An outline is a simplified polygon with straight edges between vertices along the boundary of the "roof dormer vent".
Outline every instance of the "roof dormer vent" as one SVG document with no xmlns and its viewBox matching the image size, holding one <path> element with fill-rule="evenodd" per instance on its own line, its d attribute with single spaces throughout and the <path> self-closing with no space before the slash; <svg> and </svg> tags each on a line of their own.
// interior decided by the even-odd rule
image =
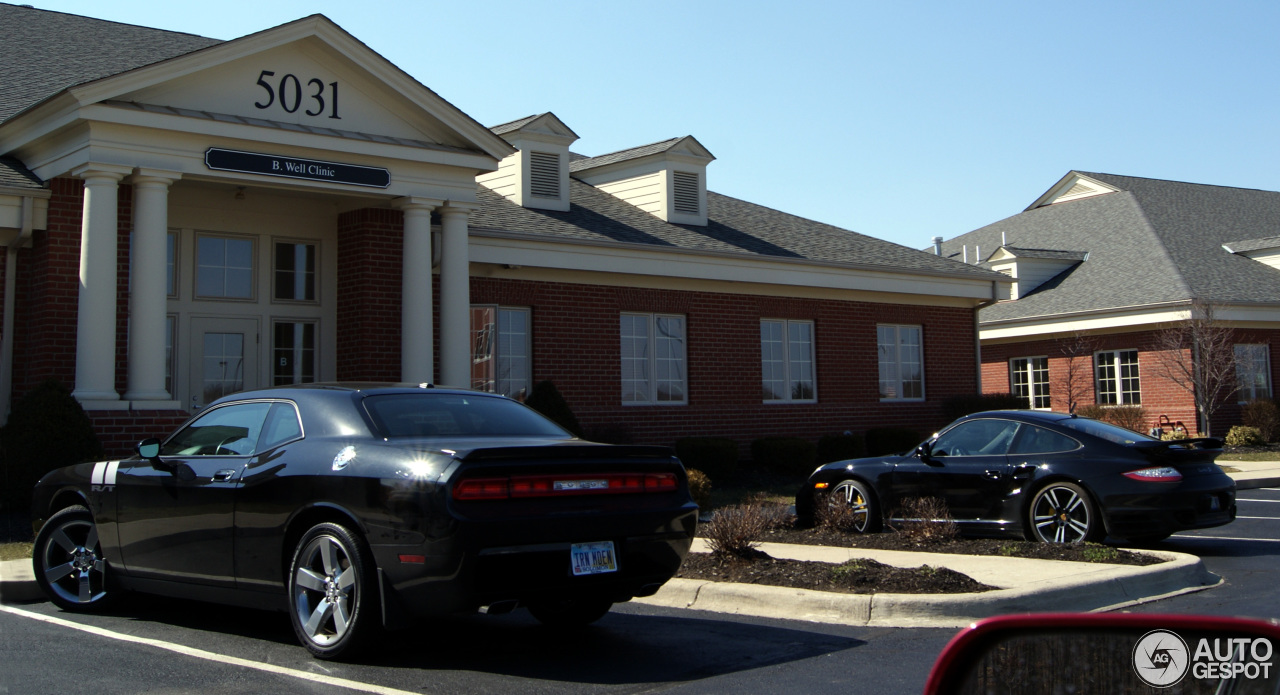
<svg viewBox="0 0 1280 695">
<path fill-rule="evenodd" d="M 572 162 L 571 169 L 573 176 L 668 222 L 702 226 L 707 225 L 706 167 L 715 157 L 691 135 Z"/>
<path fill-rule="evenodd" d="M 499 194 L 526 208 L 566 211 L 570 210 L 569 187 L 569 146 L 579 137 L 552 113 L 548 112 L 493 127 L 491 130 L 517 149 L 516 153 L 501 160 L 497 171 L 476 177 L 479 183 Z"/>
</svg>

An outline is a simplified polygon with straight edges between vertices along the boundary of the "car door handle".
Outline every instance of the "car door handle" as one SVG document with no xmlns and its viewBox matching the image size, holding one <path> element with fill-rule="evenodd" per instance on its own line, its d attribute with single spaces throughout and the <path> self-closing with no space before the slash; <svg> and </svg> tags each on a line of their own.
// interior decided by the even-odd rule
<svg viewBox="0 0 1280 695">
<path fill-rule="evenodd" d="M 236 472 L 234 469 L 224 469 L 216 472 L 211 479 L 214 482 L 223 482 L 231 480 L 235 476 Z"/>
<path fill-rule="evenodd" d="M 985 477 L 989 479 L 996 480 L 1000 480 L 1003 476 L 1003 471 L 996 469 L 989 469 L 985 471 Z"/>
</svg>

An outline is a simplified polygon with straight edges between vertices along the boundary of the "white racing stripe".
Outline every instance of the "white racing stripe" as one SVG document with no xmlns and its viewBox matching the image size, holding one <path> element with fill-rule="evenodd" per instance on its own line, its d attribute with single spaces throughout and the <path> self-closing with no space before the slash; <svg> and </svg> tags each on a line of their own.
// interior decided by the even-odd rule
<svg viewBox="0 0 1280 695">
<path fill-rule="evenodd" d="M 27 618 L 121 641 L 144 645 L 210 661 L 291 677 L 311 682 L 379 695 L 422 695 L 421 691 L 407 691 L 329 676 L 214 653 L 194 648 L 153 639 L 124 634 L 63 619 L 22 610 L 8 605 L 0 605 L 0 611 Z"/>
</svg>

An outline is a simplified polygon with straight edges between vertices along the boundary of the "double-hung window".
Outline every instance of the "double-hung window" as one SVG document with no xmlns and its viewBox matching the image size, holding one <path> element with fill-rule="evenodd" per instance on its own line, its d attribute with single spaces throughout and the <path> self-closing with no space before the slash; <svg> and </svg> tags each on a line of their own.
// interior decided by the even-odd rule
<svg viewBox="0 0 1280 695">
<path fill-rule="evenodd" d="M 1115 350 L 1098 352 L 1095 357 L 1097 403 L 1103 405 L 1141 405 L 1138 350 Z"/>
<path fill-rule="evenodd" d="M 1038 409 L 1050 409 L 1049 371 L 1047 357 L 1026 357 L 1010 359 L 1010 381 L 1012 393 L 1026 401 L 1029 408 Z"/>
<path fill-rule="evenodd" d="M 1271 392 L 1269 358 L 1269 346 L 1265 344 L 1237 344 L 1234 348 L 1238 389 L 1237 398 L 1241 404 L 1254 400 L 1271 398 Z"/>
<path fill-rule="evenodd" d="M 814 325 L 812 321 L 766 320 L 761 322 L 762 397 L 765 402 L 812 402 L 816 400 L 814 360 Z"/>
<path fill-rule="evenodd" d="M 646 404 L 687 404 L 686 350 L 685 317 L 678 315 L 623 313 L 620 318 L 621 396 L 623 405 Z"/>
<path fill-rule="evenodd" d="M 522 400 L 531 388 L 530 309 L 518 308 L 476 305 L 471 307 L 472 355 L 472 389 L 499 393 Z"/>
<path fill-rule="evenodd" d="M 922 330 L 921 326 L 903 325 L 882 325 L 877 326 L 879 374 L 879 392 L 881 400 L 924 400 Z"/>
</svg>

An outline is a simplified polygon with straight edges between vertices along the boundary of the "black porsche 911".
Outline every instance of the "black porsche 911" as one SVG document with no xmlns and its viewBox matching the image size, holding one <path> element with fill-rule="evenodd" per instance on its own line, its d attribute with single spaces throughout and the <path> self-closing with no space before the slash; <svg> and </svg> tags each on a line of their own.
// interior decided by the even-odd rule
<svg viewBox="0 0 1280 695">
<path fill-rule="evenodd" d="M 216 401 L 165 440 L 144 439 L 135 458 L 69 466 L 47 474 L 36 486 L 34 566 L 37 582 L 56 605 L 74 611 L 99 609 L 126 590 L 287 611 L 301 643 L 321 659 L 347 654 L 383 628 L 409 627 L 422 617 L 464 611 L 506 612 L 522 605 L 546 625 L 585 625 L 605 615 L 612 603 L 652 594 L 677 571 L 693 540 L 697 514 L 682 465 L 666 447 L 600 445 L 579 440 L 525 405 L 493 394 L 400 385 L 315 384 L 239 393 Z"/>
<path fill-rule="evenodd" d="M 813 523 L 822 505 L 850 506 L 856 531 L 879 531 L 886 517 L 898 517 L 904 501 L 914 498 L 941 498 L 961 531 L 981 535 L 1012 535 L 1045 542 L 1101 541 L 1108 536 L 1142 543 L 1158 541 L 1178 531 L 1225 525 L 1236 517 L 1235 484 L 1214 461 L 1221 452 L 1222 441 L 1210 438 L 1162 441 L 1093 419 L 1046 411 L 998 411 L 964 416 L 913 450 L 903 454 L 830 463 L 815 469 L 796 496 L 796 511 L 802 523 Z"/>
</svg>

